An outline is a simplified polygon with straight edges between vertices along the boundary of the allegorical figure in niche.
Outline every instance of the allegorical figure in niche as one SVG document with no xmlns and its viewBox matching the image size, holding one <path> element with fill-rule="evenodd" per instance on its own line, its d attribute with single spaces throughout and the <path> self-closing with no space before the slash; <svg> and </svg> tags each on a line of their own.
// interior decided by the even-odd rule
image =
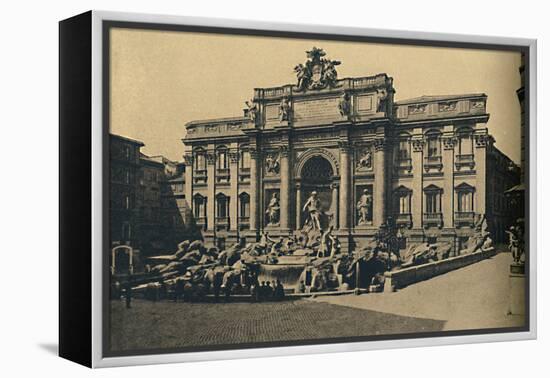
<svg viewBox="0 0 550 378">
<path fill-rule="evenodd" d="M 303 211 L 308 213 L 308 216 L 306 220 L 306 224 L 308 224 L 315 230 L 320 230 L 321 228 L 320 220 L 321 210 L 321 206 L 320 201 L 317 196 L 317 191 L 312 191 L 310 196 L 303 207 Z"/>
<path fill-rule="evenodd" d="M 280 209 L 279 200 L 277 194 L 278 193 L 273 193 L 265 213 L 267 214 L 269 224 L 275 224 L 279 222 Z"/>
<path fill-rule="evenodd" d="M 358 218 L 358 224 L 360 225 L 368 223 L 370 221 L 372 214 L 372 196 L 369 191 L 365 189 L 359 200 L 357 204 Z"/>
</svg>

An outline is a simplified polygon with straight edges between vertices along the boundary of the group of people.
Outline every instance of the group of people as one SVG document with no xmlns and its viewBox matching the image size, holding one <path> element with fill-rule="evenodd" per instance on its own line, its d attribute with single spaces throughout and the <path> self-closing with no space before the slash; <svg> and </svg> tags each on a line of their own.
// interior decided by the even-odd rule
<svg viewBox="0 0 550 378">
<path fill-rule="evenodd" d="M 284 288 L 280 280 L 278 279 L 275 281 L 262 281 L 261 284 L 257 281 L 250 288 L 250 294 L 253 301 L 257 302 L 274 300 L 279 301 L 284 299 L 285 295 Z"/>
</svg>

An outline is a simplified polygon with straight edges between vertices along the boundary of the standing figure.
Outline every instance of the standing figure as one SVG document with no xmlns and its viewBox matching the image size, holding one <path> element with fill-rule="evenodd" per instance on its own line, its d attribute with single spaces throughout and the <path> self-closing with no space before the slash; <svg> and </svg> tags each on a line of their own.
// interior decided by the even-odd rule
<svg viewBox="0 0 550 378">
<path fill-rule="evenodd" d="M 247 110 L 247 114 L 250 120 L 255 124 L 256 122 L 257 115 L 258 109 L 256 103 L 247 101 L 245 101 L 245 103 L 248 109 Z"/>
<path fill-rule="evenodd" d="M 369 222 L 371 217 L 372 197 L 369 191 L 365 189 L 359 200 L 357 204 L 358 216 L 358 224 L 360 225 L 365 224 Z"/>
<path fill-rule="evenodd" d="M 320 214 L 321 210 L 320 205 L 320 201 L 317 196 L 317 191 L 312 191 L 310 196 L 303 207 L 303 211 L 309 213 L 307 218 L 306 223 L 309 223 L 311 227 L 315 230 L 321 230 L 320 218 Z"/>
<path fill-rule="evenodd" d="M 280 104 L 279 109 L 279 119 L 281 122 L 284 121 L 289 121 L 290 119 L 290 115 L 291 105 L 290 101 L 287 97 L 283 97 Z"/>
<path fill-rule="evenodd" d="M 344 93 L 340 98 L 340 100 L 338 106 L 340 114 L 343 117 L 349 117 L 351 114 L 351 99 L 349 94 L 345 92 Z"/>
<path fill-rule="evenodd" d="M 295 66 L 294 71 L 296 72 L 297 78 L 297 86 L 299 91 L 301 91 L 305 89 L 309 83 L 310 75 L 311 77 L 311 72 L 308 66 L 308 65 L 299 64 Z"/>
<path fill-rule="evenodd" d="M 279 221 L 280 209 L 279 200 L 277 194 L 278 193 L 273 193 L 271 199 L 265 212 L 268 218 L 268 224 L 272 224 L 273 225 L 278 223 Z"/>
</svg>

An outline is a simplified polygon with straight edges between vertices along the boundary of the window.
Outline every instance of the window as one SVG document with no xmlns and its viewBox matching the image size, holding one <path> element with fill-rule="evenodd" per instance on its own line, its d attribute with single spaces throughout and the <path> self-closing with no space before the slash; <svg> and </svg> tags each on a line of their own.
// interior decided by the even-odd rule
<svg viewBox="0 0 550 378">
<path fill-rule="evenodd" d="M 398 157 L 397 155 L 398 160 L 408 160 L 410 157 L 410 140 L 408 139 L 403 139 L 399 141 L 398 150 Z"/>
<path fill-rule="evenodd" d="M 458 195 L 458 211 L 461 212 L 472 212 L 473 210 L 473 193 L 471 192 L 459 192 Z"/>
<path fill-rule="evenodd" d="M 459 155 L 463 156 L 464 155 L 472 155 L 473 147 L 473 142 L 471 133 L 461 132 L 463 133 L 460 133 L 458 138 L 459 142 L 458 144 L 459 150 Z"/>
<path fill-rule="evenodd" d="M 227 151 L 226 149 L 222 149 L 218 151 L 217 162 L 217 169 L 221 170 L 228 169 L 228 160 Z"/>
<path fill-rule="evenodd" d="M 244 150 L 241 152 L 240 167 L 242 169 L 249 169 L 250 167 L 250 153 L 248 150 Z"/>
<path fill-rule="evenodd" d="M 427 153 L 428 157 L 436 157 L 440 156 L 440 142 L 439 137 L 435 135 L 432 135 L 428 137 L 427 144 Z"/>
<path fill-rule="evenodd" d="M 250 196 L 246 193 L 242 193 L 239 197 L 239 216 L 242 218 L 246 218 L 250 216 Z"/>
<path fill-rule="evenodd" d="M 198 218 L 202 218 L 206 217 L 206 210 L 207 198 L 200 195 L 200 194 L 196 194 L 194 198 L 194 204 L 193 209 L 194 217 L 198 219 Z"/>
<path fill-rule="evenodd" d="M 221 194 L 221 193 L 217 195 L 216 200 L 216 218 L 221 219 L 223 219 L 228 218 L 229 214 L 229 198 L 223 194 Z"/>
<path fill-rule="evenodd" d="M 400 186 L 395 192 L 395 212 L 397 215 L 410 214 L 411 212 L 411 195 L 412 191 L 404 186 Z"/>
<path fill-rule="evenodd" d="M 431 185 L 424 189 L 425 195 L 425 213 L 430 214 L 437 214 L 441 213 L 441 189 L 434 185 Z"/>
<path fill-rule="evenodd" d="M 438 197 L 439 197 L 438 193 L 432 192 L 428 193 L 426 193 L 426 213 L 431 213 L 431 214 L 435 213 L 439 213 L 439 204 Z"/>
<path fill-rule="evenodd" d="M 460 213 L 472 213 L 474 210 L 474 196 L 475 188 L 467 183 L 463 183 L 455 187 L 457 203 L 457 211 Z M 498 203 L 499 196 L 495 196 L 495 201 L 498 201 L 494 204 Z"/>
<path fill-rule="evenodd" d="M 195 159 L 195 170 L 198 171 L 202 171 L 206 170 L 206 160 L 204 151 L 201 150 L 201 151 L 196 152 Z"/>
</svg>

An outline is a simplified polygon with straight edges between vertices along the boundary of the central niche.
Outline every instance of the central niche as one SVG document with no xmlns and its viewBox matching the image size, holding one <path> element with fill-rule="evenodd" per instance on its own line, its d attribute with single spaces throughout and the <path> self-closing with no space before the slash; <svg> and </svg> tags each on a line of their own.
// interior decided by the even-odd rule
<svg viewBox="0 0 550 378">
<path fill-rule="evenodd" d="M 325 158 L 321 156 L 313 156 L 307 160 L 302 168 L 300 173 L 302 189 L 301 192 L 301 204 L 304 205 L 313 191 L 317 192 L 317 196 L 320 201 L 320 210 L 330 218 L 335 215 L 336 204 L 333 203 L 333 198 L 331 186 L 333 182 L 334 171 L 330 162 Z M 303 212 L 302 216 L 301 227 L 307 217 Z M 328 218 L 323 223 L 327 224 Z"/>
</svg>

